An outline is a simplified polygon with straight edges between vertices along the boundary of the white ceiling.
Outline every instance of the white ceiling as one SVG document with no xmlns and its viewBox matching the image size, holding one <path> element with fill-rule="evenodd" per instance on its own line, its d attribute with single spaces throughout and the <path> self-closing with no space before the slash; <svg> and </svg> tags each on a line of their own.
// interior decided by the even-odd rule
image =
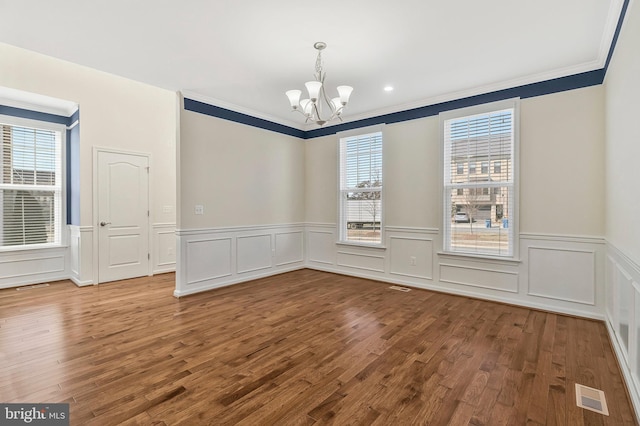
<svg viewBox="0 0 640 426">
<path fill-rule="evenodd" d="M 316 52 L 312 45 L 319 40 L 329 44 L 323 55 L 328 94 L 332 97 L 338 84 L 354 86 L 351 101 L 344 113 L 345 122 L 596 69 L 603 68 L 621 9 L 623 0 L 459 0 L 455 1 L 409 0 L 327 0 L 320 2 L 293 0 L 76 0 L 54 1 L 30 0 L 0 0 L 0 41 L 163 88 L 184 92 L 186 96 L 305 130 L 302 117 L 291 112 L 284 92 L 289 89 L 304 89 L 303 82 L 313 79 Z M 395 88 L 391 93 L 382 90 L 387 84 Z"/>
</svg>

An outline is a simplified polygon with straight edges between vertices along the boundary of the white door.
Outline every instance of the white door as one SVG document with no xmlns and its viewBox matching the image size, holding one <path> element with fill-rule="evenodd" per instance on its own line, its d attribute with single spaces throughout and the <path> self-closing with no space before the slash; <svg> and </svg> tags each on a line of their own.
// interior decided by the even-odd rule
<svg viewBox="0 0 640 426">
<path fill-rule="evenodd" d="M 148 224 L 149 220 L 148 203 L 148 156 L 140 155 L 98 151 L 97 156 L 98 225 L 98 256 L 99 260 L 98 271 L 98 283 L 149 275 L 149 251 Z"/>
</svg>

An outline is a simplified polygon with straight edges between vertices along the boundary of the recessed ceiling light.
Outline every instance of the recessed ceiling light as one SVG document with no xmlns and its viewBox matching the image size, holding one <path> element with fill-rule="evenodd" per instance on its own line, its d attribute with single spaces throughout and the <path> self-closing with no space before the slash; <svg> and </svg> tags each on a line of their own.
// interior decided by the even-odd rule
<svg viewBox="0 0 640 426">
<path fill-rule="evenodd" d="M 385 86 L 384 89 L 384 91 L 389 92 L 393 91 L 395 89 L 391 86 Z"/>
</svg>

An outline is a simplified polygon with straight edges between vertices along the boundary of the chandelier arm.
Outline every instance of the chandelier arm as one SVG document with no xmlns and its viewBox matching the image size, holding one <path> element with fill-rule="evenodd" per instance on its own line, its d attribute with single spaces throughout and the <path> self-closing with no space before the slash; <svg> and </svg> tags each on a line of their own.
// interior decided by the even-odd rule
<svg viewBox="0 0 640 426">
<path fill-rule="evenodd" d="M 322 65 L 319 50 L 318 55 L 318 60 L 316 63 L 316 80 L 322 84 L 320 88 L 319 98 L 314 106 L 315 108 L 315 122 L 324 121 L 329 121 L 323 119 L 321 115 L 321 111 L 322 107 L 321 104 L 324 99 L 325 104 L 329 105 L 330 111 L 333 112 L 333 110 L 330 106 L 326 95 L 324 83 L 325 78 L 326 74 L 322 71 Z"/>
<path fill-rule="evenodd" d="M 320 113 L 318 106 L 319 102 L 317 100 L 317 102 L 313 104 L 313 109 L 315 110 L 315 114 L 311 114 L 313 115 L 311 116 L 315 115 L 315 117 L 314 121 L 324 121 L 321 116 Z"/>
<path fill-rule="evenodd" d="M 336 109 L 332 102 L 329 99 L 326 94 L 324 84 L 323 84 L 322 88 L 321 86 L 322 97 L 325 103 L 329 108 L 333 115 L 336 111 Z"/>
<path fill-rule="evenodd" d="M 343 109 L 341 107 L 340 109 L 333 113 L 327 120 L 328 121 L 330 121 L 336 118 L 337 118 L 342 122 L 344 121 L 340 115 L 340 111 Z"/>
</svg>

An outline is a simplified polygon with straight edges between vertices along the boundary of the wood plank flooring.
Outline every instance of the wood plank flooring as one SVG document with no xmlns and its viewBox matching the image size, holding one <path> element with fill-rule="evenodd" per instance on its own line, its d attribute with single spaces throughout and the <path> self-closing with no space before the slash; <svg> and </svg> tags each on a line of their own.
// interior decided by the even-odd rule
<svg viewBox="0 0 640 426">
<path fill-rule="evenodd" d="M 67 281 L 53 283 L 48 287 L 25 290 L 0 290 L 0 402 L 69 402 L 72 425 L 175 425 L 226 424 L 267 425 L 353 424 L 398 425 L 631 425 L 636 423 L 603 323 L 528 309 L 415 289 L 407 293 L 389 289 L 389 284 L 309 270 L 302 270 L 178 299 L 173 298 L 174 274 L 168 274 L 80 288 Z M 576 407 L 574 386 L 576 382 L 605 391 L 610 413 L 608 417 Z"/>
</svg>

